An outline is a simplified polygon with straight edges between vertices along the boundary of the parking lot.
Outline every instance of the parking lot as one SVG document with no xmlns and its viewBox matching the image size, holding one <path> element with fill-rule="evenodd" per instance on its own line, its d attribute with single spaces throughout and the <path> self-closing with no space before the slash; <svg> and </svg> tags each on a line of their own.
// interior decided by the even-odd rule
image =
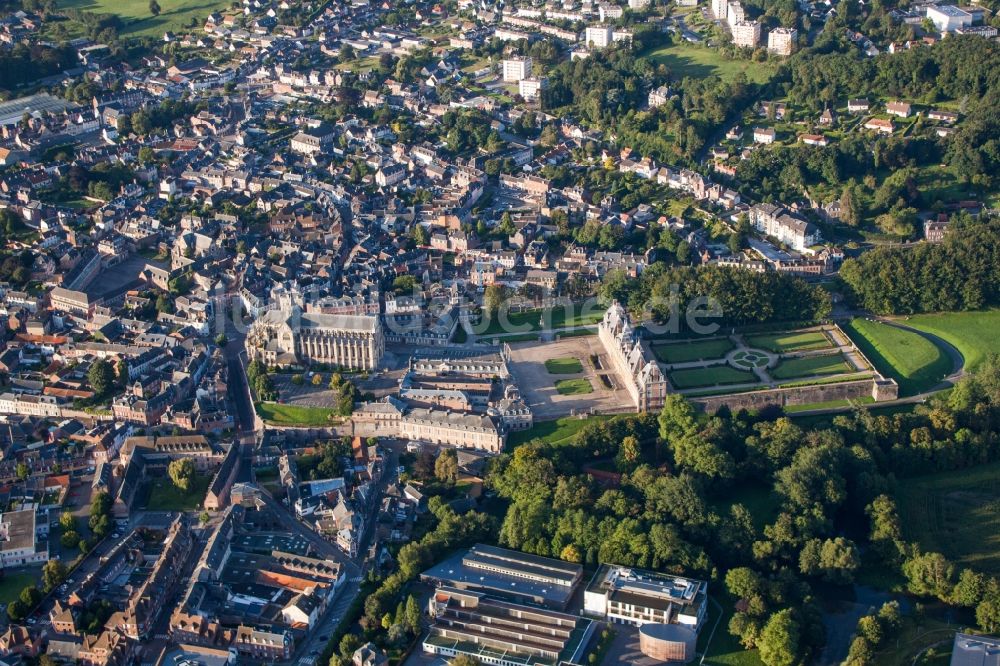
<svg viewBox="0 0 1000 666">
<path fill-rule="evenodd" d="M 611 368 L 597 335 L 589 335 L 562 339 L 558 341 L 545 343 L 531 342 L 512 344 L 510 368 L 524 399 L 528 402 L 536 420 L 548 420 L 564 416 L 586 413 L 617 412 L 631 407 L 632 403 L 628 394 L 622 387 L 622 381 Z M 552 374 L 545 368 L 545 360 L 574 358 L 580 361 L 584 371 L 574 374 Z M 561 395 L 554 384 L 557 380 L 587 379 L 593 390 L 590 394 Z M 599 359 L 600 373 L 596 370 L 591 359 L 595 356 Z M 611 387 L 607 386 L 599 375 L 605 376 Z"/>
</svg>

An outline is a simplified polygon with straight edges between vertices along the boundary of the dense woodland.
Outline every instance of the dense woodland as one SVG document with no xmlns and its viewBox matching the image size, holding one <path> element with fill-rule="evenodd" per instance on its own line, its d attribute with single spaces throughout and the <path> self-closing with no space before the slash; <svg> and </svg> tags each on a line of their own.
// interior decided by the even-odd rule
<svg viewBox="0 0 1000 666">
<path fill-rule="evenodd" d="M 715 77 L 678 79 L 663 65 L 655 66 L 650 59 L 641 55 L 646 50 L 666 42 L 671 38 L 646 27 L 637 28 L 632 46 L 607 49 L 582 60 L 565 61 L 550 72 L 550 84 L 542 99 L 543 108 L 558 115 L 570 114 L 593 128 L 612 131 L 618 136 L 619 144 L 631 146 L 639 154 L 669 163 L 693 159 L 726 119 L 740 111 L 752 102 L 758 89 L 741 75 L 729 83 Z M 676 94 L 667 104 L 652 110 L 644 110 L 648 90 L 668 83 Z"/>
<path fill-rule="evenodd" d="M 11 49 L 4 49 L 0 54 L 0 89 L 9 90 L 25 84 L 36 83 L 41 79 L 57 74 L 77 64 L 76 52 L 68 47 L 51 47 L 36 43 L 29 46 L 19 42 Z"/>
<path fill-rule="evenodd" d="M 825 641 L 815 602 L 815 585 L 851 583 L 861 567 L 882 567 L 902 577 L 911 593 L 975 609 L 981 627 L 992 630 L 1000 621 L 1000 585 L 974 571 L 960 571 L 939 554 L 925 552 L 904 540 L 893 492 L 906 477 L 925 472 L 958 469 L 1000 459 L 1000 360 L 994 358 L 945 398 L 940 398 L 912 413 L 876 417 L 863 410 L 834 418 L 831 427 L 805 428 L 777 413 L 720 413 L 703 418 L 681 397 L 673 394 L 660 415 L 638 415 L 589 424 L 567 445 L 534 440 L 499 458 L 489 471 L 488 484 L 510 503 L 500 530 L 500 544 L 588 565 L 607 561 L 705 577 L 729 591 L 729 603 L 743 600 L 728 627 L 746 647 L 759 647 L 765 664 L 796 664 L 808 658 Z M 883 633 L 859 631 L 849 664 L 875 663 L 871 654 L 898 618 L 898 610 L 890 606 L 877 618 Z M 590 464 L 622 474 L 618 485 L 600 486 L 586 471 Z M 744 504 L 748 490 L 777 498 L 773 512 Z"/>
<path fill-rule="evenodd" d="M 791 102 L 811 109 L 816 113 L 849 97 L 898 98 L 929 105 L 950 100 L 958 102 L 960 112 L 966 117 L 955 134 L 948 138 L 943 152 L 944 160 L 957 177 L 988 186 L 1000 163 L 1000 109 L 1000 46 L 995 41 L 973 36 L 946 39 L 932 48 L 916 48 L 893 54 L 884 53 L 875 58 L 866 58 L 855 50 L 813 54 L 797 61 L 792 68 L 788 96 Z"/>
<path fill-rule="evenodd" d="M 927 312 L 977 309 L 1000 303 L 1000 219 L 971 220 L 962 218 L 953 222 L 943 243 L 937 244 L 921 244 L 911 247 L 884 247 L 874 249 L 844 263 L 840 272 L 840 277 L 856 304 L 878 314 L 909 314 Z"/>
<path fill-rule="evenodd" d="M 712 305 L 713 317 L 702 319 L 700 323 L 716 323 L 722 326 L 761 324 L 778 321 L 812 321 L 824 319 L 831 311 L 831 300 L 826 291 L 797 277 L 772 271 L 759 273 L 729 267 L 705 266 L 695 268 L 686 266 L 672 268 L 660 261 L 646 268 L 638 278 L 633 279 L 618 271 L 613 271 L 606 276 L 599 289 L 599 295 L 605 302 L 618 301 L 626 305 L 631 312 L 638 314 L 648 310 L 657 323 L 669 322 L 673 310 L 678 306 L 682 315 L 689 305 L 698 303 L 698 298 L 709 298 Z"/>
</svg>

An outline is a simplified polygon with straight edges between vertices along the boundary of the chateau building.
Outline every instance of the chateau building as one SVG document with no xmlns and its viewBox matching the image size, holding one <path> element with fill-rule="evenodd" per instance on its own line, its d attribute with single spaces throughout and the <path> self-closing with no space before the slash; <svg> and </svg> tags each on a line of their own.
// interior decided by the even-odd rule
<svg viewBox="0 0 1000 666">
<path fill-rule="evenodd" d="M 638 411 L 643 412 L 659 409 L 663 406 L 667 394 L 668 384 L 655 359 L 648 357 L 626 311 L 619 303 L 615 302 L 608 310 L 598 327 L 598 336 L 616 371 L 620 376 Z"/>
<path fill-rule="evenodd" d="M 384 338 L 380 320 L 377 316 L 329 314 L 310 312 L 303 313 L 298 305 L 265 311 L 252 325 L 246 341 L 248 356 L 273 366 L 285 366 L 310 363 L 323 363 L 350 369 L 363 370 L 376 370 L 384 352 Z"/>
</svg>

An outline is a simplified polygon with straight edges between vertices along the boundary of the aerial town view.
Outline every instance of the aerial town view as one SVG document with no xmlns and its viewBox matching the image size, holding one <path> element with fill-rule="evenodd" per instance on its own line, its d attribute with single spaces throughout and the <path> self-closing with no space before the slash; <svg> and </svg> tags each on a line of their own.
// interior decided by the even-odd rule
<svg viewBox="0 0 1000 666">
<path fill-rule="evenodd" d="M 1000 666 L 1000 0 L 641 0 L 0 0 L 0 666 L 613 666 Z"/>
</svg>

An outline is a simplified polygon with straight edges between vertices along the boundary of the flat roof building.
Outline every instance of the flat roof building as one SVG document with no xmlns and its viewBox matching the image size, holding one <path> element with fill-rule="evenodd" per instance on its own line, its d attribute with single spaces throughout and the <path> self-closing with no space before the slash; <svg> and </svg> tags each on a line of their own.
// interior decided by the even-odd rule
<svg viewBox="0 0 1000 666">
<path fill-rule="evenodd" d="M 424 652 L 451 658 L 465 653 L 483 663 L 500 666 L 555 665 L 561 663 L 579 663 L 576 658 L 585 650 L 593 625 L 590 620 L 573 615 L 512 603 L 477 592 L 442 586 L 431 597 L 428 610 L 432 620 L 429 632 L 423 641 Z"/>
<path fill-rule="evenodd" d="M 465 552 L 451 557 L 421 574 L 421 580 L 432 582 L 462 590 L 485 592 L 516 601 L 533 603 L 553 608 L 565 609 L 582 579 L 582 566 L 553 559 L 482 544 L 477 544 Z"/>
<path fill-rule="evenodd" d="M 584 612 L 608 619 L 612 622 L 640 626 L 650 623 L 686 625 L 697 632 L 703 624 L 707 609 L 707 582 L 650 571 L 614 565 L 604 564 L 597 571 L 584 593 Z"/>
<path fill-rule="evenodd" d="M 35 509 L 30 508 L 16 511 L 7 512 L 0 515 L 0 562 L 5 567 L 13 567 L 48 561 L 48 551 L 46 542 L 37 540 Z"/>
<path fill-rule="evenodd" d="M 954 639 L 950 666 L 1000 666 L 1000 639 L 988 636 L 977 636 L 960 633 L 956 633 Z"/>
</svg>

